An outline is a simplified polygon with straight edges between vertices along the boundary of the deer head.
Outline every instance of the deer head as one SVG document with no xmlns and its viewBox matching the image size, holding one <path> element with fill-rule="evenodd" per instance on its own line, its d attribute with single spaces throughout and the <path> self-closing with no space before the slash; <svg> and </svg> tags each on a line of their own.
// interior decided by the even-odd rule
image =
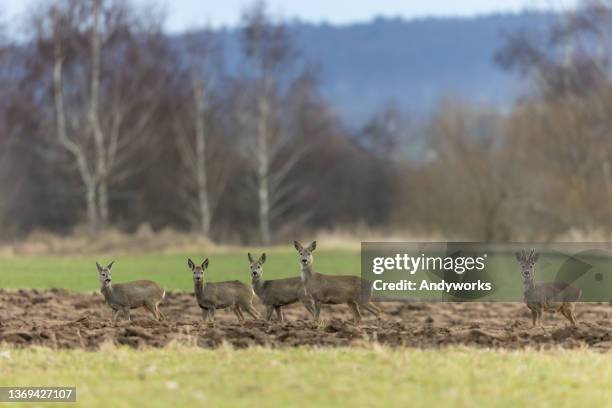
<svg viewBox="0 0 612 408">
<path fill-rule="evenodd" d="M 191 270 L 192 270 L 193 274 L 193 279 L 195 284 L 200 284 L 203 282 L 204 278 L 204 272 L 207 268 L 209 264 L 209 261 L 207 257 L 202 263 L 201 265 L 197 265 L 190 259 L 188 259 L 188 265 Z"/>
<path fill-rule="evenodd" d="M 525 281 L 533 281 L 534 277 L 534 268 L 537 261 L 539 257 L 539 254 L 535 252 L 535 249 L 533 249 L 528 253 L 524 250 L 515 253 L 516 258 L 521 266 L 523 279 Z"/>
</svg>

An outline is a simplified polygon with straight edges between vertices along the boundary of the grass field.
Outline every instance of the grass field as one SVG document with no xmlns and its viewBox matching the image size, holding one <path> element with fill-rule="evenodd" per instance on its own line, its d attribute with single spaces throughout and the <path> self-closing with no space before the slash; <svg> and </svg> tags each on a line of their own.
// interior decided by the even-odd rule
<svg viewBox="0 0 612 408">
<path fill-rule="evenodd" d="M 114 259 L 116 260 L 113 270 L 113 282 L 120 282 L 141 279 L 150 279 L 159 283 L 168 290 L 193 291 L 193 279 L 187 265 L 187 258 L 191 257 L 197 264 L 203 261 L 203 254 L 178 254 L 176 255 L 128 255 L 115 258 L 86 256 L 78 257 L 44 257 L 0 258 L 0 288 L 16 289 L 21 288 L 64 288 L 77 291 L 91 291 L 100 289 L 95 262 L 107 263 Z M 246 256 L 248 249 L 205 254 L 211 261 L 205 279 L 213 281 L 238 279 L 250 283 L 249 266 Z M 317 268 L 332 274 L 360 274 L 360 261 L 359 252 L 346 250 L 317 251 L 316 262 Z M 271 279 L 299 275 L 298 255 L 294 248 L 266 250 L 268 258 L 264 267 L 264 278 Z M 257 249 L 251 249 L 252 253 L 257 256 L 262 252 Z"/>
<path fill-rule="evenodd" d="M 255 248 L 236 248 L 219 250 L 205 253 L 171 254 L 122 255 L 114 258 L 97 256 L 0 258 L 0 288 L 16 289 L 21 288 L 63 288 L 76 291 L 93 291 L 99 289 L 95 261 L 106 264 L 112 260 L 117 260 L 113 269 L 113 281 L 117 283 L 139 279 L 152 279 L 168 290 L 192 291 L 193 287 L 191 272 L 187 266 L 187 257 L 191 258 L 197 263 L 202 262 L 205 255 L 211 261 L 205 277 L 207 281 L 240 280 L 250 283 L 249 266 L 246 255 L 248 250 L 258 257 L 262 250 Z M 494 291 L 483 293 L 480 299 L 485 300 L 489 297 L 504 301 L 521 301 L 523 296 L 520 270 L 513 254 L 507 251 L 490 254 L 487 263 L 487 274 L 482 280 L 494 282 Z M 612 279 L 596 280 L 594 275 L 609 276 L 610 257 L 600 259 L 586 255 L 581 260 L 588 262 L 588 272 L 575 282 L 561 277 L 561 281 L 574 283 L 583 289 L 583 299 L 587 298 L 591 301 L 607 301 L 612 290 Z M 360 253 L 357 249 L 321 249 L 315 252 L 315 270 L 330 274 L 361 274 Z M 264 279 L 274 279 L 299 275 L 298 253 L 291 247 L 266 248 L 268 257 L 264 267 Z M 562 270 L 566 258 L 553 254 L 545 254 L 537 265 L 537 279 L 552 281 L 559 279 L 558 272 Z M 425 277 L 437 282 L 440 278 L 424 271 L 413 277 L 402 270 L 385 272 L 384 278 L 388 283 L 407 278 L 421 279 Z M 427 299 L 438 296 L 438 292 L 378 292 L 377 296 L 394 298 L 401 297 Z M 367 278 L 373 281 L 382 277 L 370 274 Z"/>
<path fill-rule="evenodd" d="M 429 407 L 440 405 L 498 407 L 524 406 L 535 407 L 606 406 L 612 397 L 612 360 L 606 355 L 589 351 L 511 352 L 465 349 L 426 350 L 373 348 L 276 350 L 256 348 L 237 350 L 226 348 L 206 350 L 177 345 L 166 349 L 135 350 L 110 346 L 103 348 L 102 352 L 68 351 L 53 351 L 45 349 L 0 349 L 0 384 L 15 386 L 35 385 L 76 386 L 78 405 L 90 407 L 123 407 L 145 405 L 150 407 L 181 406 L 396 406 Z"/>
<path fill-rule="evenodd" d="M 0 386 L 77 386 L 78 405 L 90 407 L 172 406 L 396 406 L 427 407 L 439 405 L 466 406 L 525 406 L 534 407 L 607 406 L 612 396 L 612 361 L 608 355 L 589 350 L 515 351 L 467 348 L 417 349 L 404 348 L 396 349 L 367 345 L 348 348 L 303 348 L 282 349 L 254 348 L 236 350 L 226 347 L 212 350 L 177 344 L 163 349 L 131 349 L 107 344 L 98 353 L 79 350 L 53 350 L 38 348 L 15 349 L 0 344 Z M 95 265 L 96 260 L 106 264 L 113 259 L 88 256 L 74 257 L 29 257 L 0 259 L 0 288 L 64 288 L 77 291 L 97 291 L 99 287 Z M 202 261 L 202 254 L 179 254 L 175 255 L 129 255 L 117 257 L 112 280 L 119 282 L 137 279 L 153 279 L 169 290 L 192 291 L 192 277 L 186 261 L 188 256 L 198 263 Z M 245 249 L 207 253 L 211 263 L 206 278 L 212 281 L 233 279 L 250 280 Z M 360 273 L 360 256 L 357 250 L 320 250 L 315 255 L 316 269 L 334 274 Z M 270 249 L 263 273 L 266 278 L 297 276 L 299 272 L 297 253 L 291 248 Z M 517 282 L 514 260 L 507 255 L 499 264 L 507 268 L 509 279 Z M 257 257 L 261 251 L 253 249 Z"/>
</svg>

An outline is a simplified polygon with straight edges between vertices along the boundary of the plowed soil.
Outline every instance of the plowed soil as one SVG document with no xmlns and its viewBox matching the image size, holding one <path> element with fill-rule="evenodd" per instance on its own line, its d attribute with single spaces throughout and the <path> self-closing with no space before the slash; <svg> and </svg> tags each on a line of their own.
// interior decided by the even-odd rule
<svg viewBox="0 0 612 408">
<path fill-rule="evenodd" d="M 426 348 L 459 345 L 514 349 L 526 347 L 540 349 L 556 347 L 570 348 L 587 347 L 605 351 L 612 349 L 612 305 L 587 303 L 577 305 L 576 309 L 579 325 L 571 328 L 560 314 L 546 313 L 543 318 L 544 328 L 531 328 L 530 315 L 525 305 L 518 303 L 384 303 L 380 305 L 384 312 L 381 325 L 365 311 L 363 324 L 357 327 L 350 322 L 351 315 L 345 305 L 324 306 L 321 315 L 325 322 L 317 325 L 312 322 L 301 304 L 285 307 L 285 323 L 248 319 L 244 324 L 238 323 L 233 313 L 228 310 L 219 310 L 214 324 L 204 323 L 192 293 L 168 293 L 160 308 L 168 319 L 162 322 L 155 322 L 144 308 L 132 310 L 132 323 L 122 320 L 116 323 L 111 322 L 111 311 L 99 293 L 86 294 L 53 289 L 44 291 L 30 290 L 0 291 L 0 342 L 19 347 L 39 345 L 55 348 L 82 348 L 96 350 L 105 342 L 128 345 L 135 348 L 147 346 L 162 347 L 171 342 L 182 342 L 203 347 L 217 347 L 225 343 L 235 347 L 264 346 L 274 347 L 311 346 L 346 346 L 378 343 L 394 347 L 417 347 Z M 258 303 L 259 310 L 263 312 L 263 307 Z"/>
</svg>

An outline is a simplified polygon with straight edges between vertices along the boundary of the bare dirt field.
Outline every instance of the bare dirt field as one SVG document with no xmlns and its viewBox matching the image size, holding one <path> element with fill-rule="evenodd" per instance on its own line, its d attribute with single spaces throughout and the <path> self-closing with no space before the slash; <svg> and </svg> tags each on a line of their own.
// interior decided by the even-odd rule
<svg viewBox="0 0 612 408">
<path fill-rule="evenodd" d="M 247 320 L 242 326 L 230 311 L 218 311 L 215 325 L 204 322 L 192 294 L 184 293 L 169 293 L 160 308 L 167 317 L 165 322 L 154 322 L 142 308 L 132 311 L 132 322 L 121 321 L 115 324 L 110 321 L 110 308 L 104 304 L 102 295 L 70 292 L 62 289 L 41 290 L 0 291 L 0 342 L 20 347 L 39 345 L 55 348 L 81 348 L 94 350 L 106 342 L 137 347 L 148 346 L 161 347 L 173 341 L 195 344 L 202 347 L 216 347 L 226 343 L 238 348 L 257 345 L 274 347 L 313 346 L 345 346 L 378 343 L 394 347 L 413 347 L 426 348 L 459 345 L 514 349 L 520 348 L 585 347 L 606 351 L 612 348 L 612 305 L 587 303 L 577 305 L 578 327 L 569 327 L 561 315 L 547 313 L 544 317 L 544 329 L 530 327 L 530 316 L 526 307 L 519 303 L 383 303 L 384 319 L 380 326 L 366 313 L 363 325 L 356 327 L 351 323 L 348 309 L 345 305 L 325 306 L 322 311 L 323 324 L 314 325 L 301 305 L 288 306 L 285 310 L 286 323 Z"/>
</svg>

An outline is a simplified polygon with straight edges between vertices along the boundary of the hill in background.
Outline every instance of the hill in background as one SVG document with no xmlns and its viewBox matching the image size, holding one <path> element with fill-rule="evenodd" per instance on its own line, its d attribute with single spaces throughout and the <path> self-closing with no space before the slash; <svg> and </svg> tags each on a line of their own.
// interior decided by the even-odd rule
<svg viewBox="0 0 612 408">
<path fill-rule="evenodd" d="M 504 34 L 523 29 L 530 31 L 540 30 L 553 21 L 555 14 L 539 12 L 527 12 L 520 14 L 497 14 L 474 17 L 450 18 L 430 18 L 411 20 L 379 18 L 369 22 L 338 26 L 297 22 L 290 22 L 288 26 L 301 52 L 318 67 L 322 93 L 351 127 L 360 125 L 375 111 L 391 100 L 407 111 L 417 115 L 427 114 L 440 98 L 450 95 L 483 104 L 492 104 L 502 108 L 508 106 L 522 90 L 522 82 L 514 75 L 503 71 L 494 64 L 494 53 L 503 45 Z M 225 46 L 225 61 L 230 72 L 240 65 L 240 52 L 237 30 L 227 29 L 219 32 Z"/>
</svg>

